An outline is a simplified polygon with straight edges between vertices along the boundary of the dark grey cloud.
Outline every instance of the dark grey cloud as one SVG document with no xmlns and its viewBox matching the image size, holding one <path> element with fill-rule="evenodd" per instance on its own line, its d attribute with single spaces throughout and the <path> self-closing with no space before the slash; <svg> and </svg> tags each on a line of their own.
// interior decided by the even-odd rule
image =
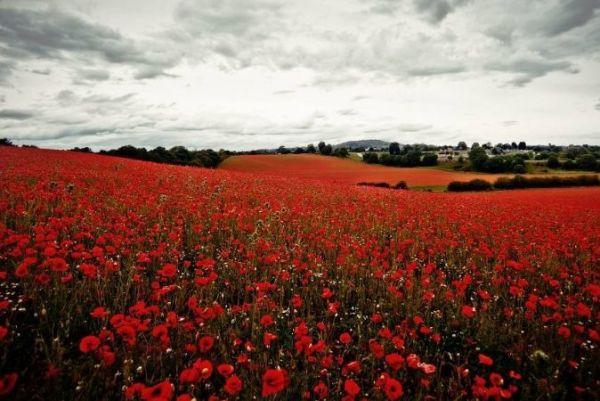
<svg viewBox="0 0 600 401">
<path fill-rule="evenodd" d="M 0 60 L 0 85 L 4 85 L 7 84 L 8 79 L 11 75 L 14 67 L 14 63 L 12 62 L 4 61 Z"/>
<path fill-rule="evenodd" d="M 413 0 L 413 4 L 415 8 L 422 16 L 428 22 L 435 24 L 439 23 L 445 19 L 448 15 L 452 13 L 458 8 L 468 3 L 471 0 Z M 382 0 L 385 1 L 391 2 L 394 0 Z"/>
<path fill-rule="evenodd" d="M 75 138 L 93 136 L 102 136 L 116 133 L 118 128 L 112 127 L 75 127 L 71 128 L 65 128 L 53 133 L 34 133 L 21 135 L 18 139 L 21 140 L 36 140 L 49 141 L 67 138 Z"/>
<path fill-rule="evenodd" d="M 567 61 L 554 61 L 542 59 L 524 58 L 518 58 L 513 60 L 493 62 L 486 64 L 485 68 L 492 71 L 498 71 L 514 73 L 516 77 L 510 80 L 508 84 L 518 87 L 522 87 L 529 83 L 536 78 L 544 76 L 551 72 L 560 71 L 571 73 L 579 73 L 578 69 L 571 63 Z"/>
<path fill-rule="evenodd" d="M 92 69 L 82 69 L 77 71 L 77 78 L 80 79 L 90 81 L 105 81 L 110 79 L 110 72 L 106 70 Z"/>
<path fill-rule="evenodd" d="M 557 7 L 549 8 L 547 12 L 542 15 L 538 25 L 540 29 L 544 34 L 552 36 L 558 35 L 569 31 L 573 29 L 584 25 L 593 19 L 598 9 L 600 9 L 600 1 L 596 0 L 562 0 Z"/>
<path fill-rule="evenodd" d="M 222 34 L 227 35 L 250 37 L 258 39 L 268 36 L 268 31 L 265 32 L 263 23 L 280 10 L 282 5 L 278 2 L 263 0 L 253 1 L 252 3 L 241 5 L 237 0 L 184 0 L 178 6 L 175 13 L 176 20 L 183 25 L 185 31 L 195 36 L 212 36 Z"/>
<path fill-rule="evenodd" d="M 417 10 L 426 15 L 427 19 L 431 21 L 436 23 L 442 21 L 453 9 L 449 2 L 446 0 L 415 0 L 414 3 Z"/>
<path fill-rule="evenodd" d="M 32 69 L 31 72 L 38 75 L 50 75 L 52 71 L 48 68 L 44 68 L 42 69 Z"/>
<path fill-rule="evenodd" d="M 15 59 L 53 59 L 58 60 L 97 57 L 108 63 L 130 65 L 140 70 L 143 78 L 164 74 L 165 70 L 174 66 L 181 60 L 181 55 L 168 49 L 153 48 L 150 44 L 142 45 L 112 29 L 102 25 L 88 22 L 76 16 L 52 8 L 43 11 L 22 9 L 0 8 L 0 41 L 3 45 L 3 53 Z"/>
<path fill-rule="evenodd" d="M 463 72 L 467 70 L 466 66 L 462 65 L 450 65 L 446 66 L 435 66 L 425 67 L 411 68 L 407 70 L 408 74 L 412 76 L 428 76 L 450 74 L 455 74 Z"/>
<path fill-rule="evenodd" d="M 33 112 L 25 110 L 24 110 L 2 109 L 4 110 L 0 110 L 0 119 L 21 120 L 26 120 L 34 117 L 35 115 Z"/>
</svg>

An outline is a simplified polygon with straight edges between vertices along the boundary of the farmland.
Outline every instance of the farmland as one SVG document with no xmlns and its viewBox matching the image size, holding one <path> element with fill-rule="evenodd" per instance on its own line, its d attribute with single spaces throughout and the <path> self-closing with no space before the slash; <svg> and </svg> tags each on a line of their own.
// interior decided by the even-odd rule
<svg viewBox="0 0 600 401">
<path fill-rule="evenodd" d="M 159 164 L 83 153 L 0 147 L 0 398 L 20 400 L 82 400 L 121 399 L 151 401 L 226 400 L 422 400 L 595 399 L 599 398 L 600 187 L 459 194 L 380 190 L 349 185 L 361 181 L 407 181 L 409 185 L 443 185 L 455 179 L 472 179 L 475 174 L 368 166 L 351 161 L 309 155 L 232 157 L 216 170 Z"/>
<path fill-rule="evenodd" d="M 437 168 L 410 168 L 388 167 L 380 165 L 370 165 L 347 159 L 307 154 L 295 155 L 246 155 L 230 157 L 223 162 L 219 168 L 227 171 L 248 172 L 271 175 L 309 179 L 315 179 L 348 184 L 355 184 L 361 182 L 385 182 L 389 184 L 395 184 L 403 179 L 411 187 L 436 186 L 444 186 L 453 181 L 466 181 L 476 179 L 481 179 L 492 181 L 508 174 L 493 174 L 449 171 Z"/>
</svg>

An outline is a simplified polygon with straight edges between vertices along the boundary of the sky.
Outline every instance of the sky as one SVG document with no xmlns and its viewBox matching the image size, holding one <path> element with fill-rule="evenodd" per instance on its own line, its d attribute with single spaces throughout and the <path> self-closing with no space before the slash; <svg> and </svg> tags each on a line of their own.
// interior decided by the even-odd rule
<svg viewBox="0 0 600 401">
<path fill-rule="evenodd" d="M 408 143 L 455 144 L 460 140 L 499 143 L 525 140 L 529 144 L 600 144 L 600 0 L 174 0 L 0 0 L 0 137 L 12 138 L 13 142 L 51 148 L 89 146 L 96 150 L 127 145 L 227 149 L 235 150 L 305 145 L 323 140 L 334 144 L 347 140 L 378 139 Z"/>
</svg>

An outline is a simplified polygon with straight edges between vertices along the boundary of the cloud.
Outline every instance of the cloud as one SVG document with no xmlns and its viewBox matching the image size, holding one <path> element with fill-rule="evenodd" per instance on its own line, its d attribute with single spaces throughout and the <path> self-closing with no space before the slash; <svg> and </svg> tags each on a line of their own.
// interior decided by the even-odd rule
<svg viewBox="0 0 600 401">
<path fill-rule="evenodd" d="M 22 9 L 2 8 L 0 12 L 0 40 L 4 45 L 4 51 L 15 59 L 42 59 L 67 60 L 96 57 L 103 61 L 114 64 L 131 65 L 144 72 L 144 76 L 148 76 L 147 70 L 153 70 L 155 77 L 163 71 L 176 65 L 181 60 L 181 53 L 147 43 L 142 44 L 124 36 L 115 30 L 96 23 L 90 23 L 74 15 L 52 8 L 43 11 Z"/>
<path fill-rule="evenodd" d="M 573 66 L 573 64 L 567 61 L 551 61 L 539 58 L 516 58 L 511 60 L 488 63 L 485 67 L 489 70 L 507 72 L 516 74 L 515 77 L 508 81 L 508 84 L 518 87 L 522 87 L 529 83 L 535 79 L 546 75 L 551 72 L 558 71 L 568 72 L 572 74 L 579 73 L 578 69 Z"/>
<path fill-rule="evenodd" d="M 594 108 L 599 111 L 600 111 L 600 98 L 596 104 L 595 104 Z"/>
<path fill-rule="evenodd" d="M 81 80 L 92 81 L 105 81 L 110 79 L 110 72 L 105 70 L 95 69 L 82 69 L 77 71 L 77 78 Z"/>
<path fill-rule="evenodd" d="M 537 26 L 544 34 L 551 36 L 559 35 L 586 24 L 594 18 L 596 10 L 600 9 L 600 2 L 597 0 L 562 0 L 554 7 L 548 7 L 546 12 L 540 16 Z"/>
<path fill-rule="evenodd" d="M 33 112 L 25 110 L 21 110 L 3 109 L 5 110 L 0 110 L 0 119 L 21 120 L 26 120 L 34 117 L 35 115 Z"/>
<path fill-rule="evenodd" d="M 437 24 L 444 20 L 448 15 L 456 11 L 460 7 L 470 2 L 470 0 L 413 0 L 413 3 L 416 10 L 430 23 Z"/>
</svg>

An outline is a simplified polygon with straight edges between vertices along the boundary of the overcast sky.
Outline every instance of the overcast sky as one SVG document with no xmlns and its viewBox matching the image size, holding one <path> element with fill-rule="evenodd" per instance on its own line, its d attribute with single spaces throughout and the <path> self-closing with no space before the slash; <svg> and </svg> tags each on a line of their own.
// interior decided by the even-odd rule
<svg viewBox="0 0 600 401">
<path fill-rule="evenodd" d="M 180 0 L 0 0 L 0 137 L 10 137 L 16 142 L 55 148 L 90 146 L 96 149 L 132 144 L 145 147 L 177 145 L 237 149 L 303 145 L 321 140 L 335 143 L 352 139 L 381 139 L 409 143 L 453 144 L 460 140 L 502 142 L 525 139 L 528 143 L 600 144 L 600 0 Z"/>
</svg>

